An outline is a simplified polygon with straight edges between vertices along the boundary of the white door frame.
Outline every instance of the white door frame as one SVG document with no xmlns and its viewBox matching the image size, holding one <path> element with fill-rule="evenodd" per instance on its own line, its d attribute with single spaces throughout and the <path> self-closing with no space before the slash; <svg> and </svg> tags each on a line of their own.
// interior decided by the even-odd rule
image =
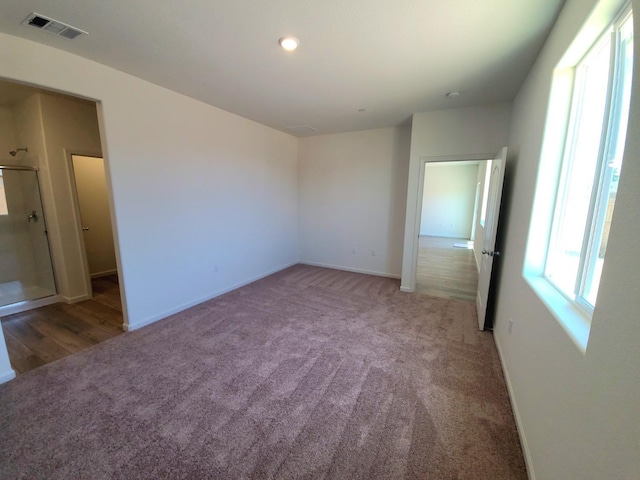
<svg viewBox="0 0 640 480">
<path fill-rule="evenodd" d="M 414 292 L 416 287 L 417 264 L 418 260 L 419 243 L 419 239 L 424 189 L 424 182 L 426 163 L 469 161 L 485 161 L 495 158 L 495 152 L 489 154 L 485 153 L 465 155 L 437 156 L 424 156 L 419 158 L 419 173 L 417 181 L 409 185 L 408 199 L 412 197 L 416 199 L 414 225 L 413 230 L 405 229 L 405 236 L 403 256 L 403 266 L 400 289 L 404 292 Z M 410 211 L 410 205 L 407 203 L 407 211 Z M 410 268 L 404 268 L 408 264 Z M 405 260 L 411 259 L 408 263 Z"/>
<path fill-rule="evenodd" d="M 92 298 L 93 294 L 91 281 L 91 277 L 82 228 L 83 227 L 80 212 L 77 188 L 75 174 L 73 166 L 73 156 L 79 156 L 99 158 L 103 158 L 102 152 L 89 151 L 77 149 L 65 149 L 65 154 L 67 161 L 67 172 L 72 195 L 71 195 L 73 206 L 73 214 L 76 225 L 75 233 L 76 239 L 82 250 L 80 257 L 84 274 L 83 280 L 85 285 L 86 297 L 88 299 Z M 112 193 L 108 192 L 109 196 Z"/>
</svg>

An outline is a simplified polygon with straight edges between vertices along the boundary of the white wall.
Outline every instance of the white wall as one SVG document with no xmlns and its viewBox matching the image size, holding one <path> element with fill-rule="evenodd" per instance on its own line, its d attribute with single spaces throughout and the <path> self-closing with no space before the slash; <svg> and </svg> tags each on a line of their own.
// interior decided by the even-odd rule
<svg viewBox="0 0 640 480">
<path fill-rule="evenodd" d="M 38 97 L 33 96 L 18 103 L 11 108 L 13 115 L 13 130 L 15 134 L 15 144 L 13 148 L 20 147 L 27 147 L 29 152 L 20 152 L 14 157 L 9 157 L 8 163 L 15 165 L 39 166 L 39 159 L 44 158 L 45 153 L 41 119 L 40 103 Z M 10 267 L 8 274 L 12 280 L 19 279 L 27 285 L 46 283 L 45 288 L 53 284 L 51 274 L 47 278 L 39 268 L 36 261 L 39 256 L 33 255 L 42 253 L 42 248 L 36 250 L 34 246 L 43 244 L 41 236 L 34 238 L 36 233 L 27 222 L 16 221 L 15 217 L 6 238 L 14 241 L 14 247 L 9 251 L 10 255 L 14 255 L 18 262 Z M 14 194 L 16 216 L 19 215 L 24 218 L 24 214 L 28 211 L 26 201 L 25 195 L 26 191 L 21 181 L 16 183 Z M 24 178 L 25 174 L 12 174 Z M 32 195 L 29 200 L 34 200 Z"/>
<path fill-rule="evenodd" d="M 16 247 L 13 232 L 13 226 L 8 215 L 0 215 L 0 282 L 11 280 L 16 278 L 14 270 L 21 268 L 15 251 Z M 4 106 L 0 106 L 0 164 L 14 164 L 13 159 L 8 152 L 16 148 L 16 143 L 12 110 Z M 0 195 L 5 196 L 5 187 L 0 187 Z"/>
<path fill-rule="evenodd" d="M 458 165 L 446 162 L 442 163 L 426 164 L 425 171 L 423 196 L 420 229 L 420 235 L 470 239 L 474 211 L 478 165 Z"/>
<path fill-rule="evenodd" d="M 420 157 L 462 156 L 488 153 L 491 157 L 507 144 L 511 106 L 510 102 L 491 105 L 453 109 L 413 114 L 410 157 L 406 203 L 406 215 L 402 267 L 402 289 L 411 291 L 415 286 L 415 266 L 413 262 L 414 252 L 417 248 L 417 229 L 416 229 L 418 205 L 421 200 L 418 196 L 419 185 L 422 180 L 420 176 Z"/>
<path fill-rule="evenodd" d="M 512 399 L 519 416 L 522 435 L 528 446 L 530 465 L 537 480 L 568 480 L 637 479 L 640 466 L 640 298 L 638 294 L 640 263 L 637 247 L 640 233 L 640 76 L 635 74 L 625 156 L 605 264 L 586 353 L 582 354 L 522 277 L 525 250 L 541 150 L 541 144 L 549 93 L 552 70 L 594 6 L 595 0 L 568 0 L 542 53 L 515 100 L 510 138 L 509 183 L 505 192 L 510 207 L 505 212 L 506 235 L 503 242 L 494 334 L 512 390 Z M 640 49 L 635 46 L 635 67 L 640 66 Z M 640 15 L 635 15 L 635 32 L 640 31 Z M 633 7 L 640 13 L 640 0 L 633 0 Z M 507 325 L 512 318 L 514 322 L 511 334 Z"/>
<path fill-rule="evenodd" d="M 300 256 L 302 262 L 390 276 L 400 276 L 403 229 L 410 136 L 409 126 L 303 138 L 299 142 L 299 210 Z"/>
<path fill-rule="evenodd" d="M 10 107 L 0 105 L 0 164 L 11 164 L 13 159 L 8 152 L 16 148 L 16 142 L 14 126 L 13 112 Z"/>
<path fill-rule="evenodd" d="M 80 57 L 2 33 L 3 48 L 0 52 L 0 77 L 36 84 L 100 101 L 99 111 L 108 181 L 112 190 L 121 278 L 126 293 L 125 316 L 128 327 L 135 328 L 202 301 L 250 280 L 280 269 L 297 261 L 297 140 L 293 137 Z"/>
</svg>

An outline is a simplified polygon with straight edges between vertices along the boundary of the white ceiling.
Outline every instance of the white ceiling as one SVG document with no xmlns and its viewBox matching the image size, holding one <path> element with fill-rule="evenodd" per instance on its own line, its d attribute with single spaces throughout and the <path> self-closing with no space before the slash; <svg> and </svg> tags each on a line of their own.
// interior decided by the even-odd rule
<svg viewBox="0 0 640 480">
<path fill-rule="evenodd" d="M 86 57 L 280 130 L 288 126 L 306 124 L 316 128 L 318 134 L 378 128 L 402 124 L 415 112 L 511 100 L 528 72 L 564 0 L 188 0 L 3 0 L 0 4 L 0 31 L 59 48 Z M 19 24 L 33 11 L 90 32 L 72 41 Z M 287 34 L 299 37 L 301 44 L 297 51 L 288 54 L 278 46 L 278 38 Z M 444 94 L 457 89 L 463 94 L 457 99 L 447 99 Z"/>
</svg>

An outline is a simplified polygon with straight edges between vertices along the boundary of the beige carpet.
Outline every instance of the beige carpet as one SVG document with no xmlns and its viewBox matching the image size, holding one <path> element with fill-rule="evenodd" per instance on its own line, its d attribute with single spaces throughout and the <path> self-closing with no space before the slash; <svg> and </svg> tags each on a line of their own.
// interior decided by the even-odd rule
<svg viewBox="0 0 640 480">
<path fill-rule="evenodd" d="M 395 280 L 305 266 L 297 266 L 134 332 L 122 335 L 76 355 L 34 370 L 0 387 L 0 479 L 234 479 L 238 478 L 443 479 L 527 479 L 524 463 L 492 334 L 478 331 L 473 303 L 400 293 Z"/>
</svg>

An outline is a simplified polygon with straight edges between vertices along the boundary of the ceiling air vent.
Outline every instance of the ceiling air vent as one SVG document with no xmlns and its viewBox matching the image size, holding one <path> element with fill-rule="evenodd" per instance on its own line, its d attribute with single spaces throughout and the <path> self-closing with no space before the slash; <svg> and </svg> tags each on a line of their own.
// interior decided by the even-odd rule
<svg viewBox="0 0 640 480">
<path fill-rule="evenodd" d="M 31 13 L 21 24 L 34 27 L 68 39 L 73 39 L 83 34 L 87 34 L 88 33 L 59 21 L 47 17 L 36 13 Z"/>
<path fill-rule="evenodd" d="M 288 130 L 293 133 L 300 134 L 310 134 L 318 131 L 317 130 L 317 129 L 305 124 L 306 125 L 297 125 L 284 127 Z"/>
</svg>

